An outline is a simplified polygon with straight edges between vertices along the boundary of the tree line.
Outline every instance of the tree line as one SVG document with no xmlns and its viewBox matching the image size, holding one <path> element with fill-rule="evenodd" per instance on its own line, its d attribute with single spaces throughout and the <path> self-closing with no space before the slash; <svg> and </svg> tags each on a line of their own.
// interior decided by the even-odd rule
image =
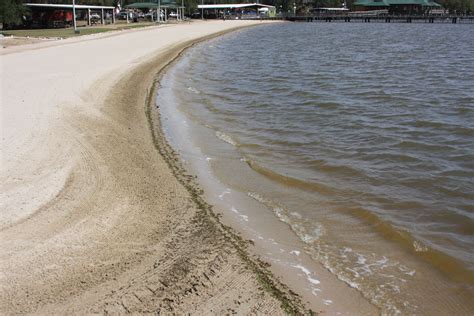
<svg viewBox="0 0 474 316">
<path fill-rule="evenodd" d="M 29 9 L 22 5 L 24 2 L 35 3 L 64 4 L 63 3 L 71 4 L 73 0 L 31 0 L 27 1 L 21 0 L 2 0 L 2 4 L 0 7 L 0 22 L 4 25 L 19 25 L 22 21 L 22 16 L 28 14 Z M 303 13 L 307 12 L 310 7 L 342 7 L 344 0 L 264 0 L 260 3 L 276 6 L 277 12 L 285 12 L 292 11 L 295 5 L 298 12 Z M 470 14 L 474 13 L 474 0 L 434 0 L 438 3 L 451 12 L 464 13 Z M 147 1 L 148 2 L 155 2 L 158 0 L 76 0 L 76 4 L 115 6 L 119 3 L 123 6 L 131 3 Z M 203 0 L 184 0 L 187 13 L 191 14 L 197 9 L 197 5 Z M 204 0 L 204 4 L 215 3 L 231 3 L 256 2 L 256 0 Z M 346 0 L 346 3 L 350 9 L 354 0 Z M 168 0 L 161 0 L 164 2 Z"/>
</svg>

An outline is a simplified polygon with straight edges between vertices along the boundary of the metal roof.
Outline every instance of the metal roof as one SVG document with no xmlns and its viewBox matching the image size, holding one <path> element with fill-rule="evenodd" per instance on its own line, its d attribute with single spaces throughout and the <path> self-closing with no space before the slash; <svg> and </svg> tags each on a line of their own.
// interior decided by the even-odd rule
<svg viewBox="0 0 474 316">
<path fill-rule="evenodd" d="M 380 7 L 384 6 L 385 7 L 389 7 L 390 5 L 384 1 L 364 2 L 362 1 L 357 1 L 359 2 L 355 2 L 354 5 L 372 6 L 376 7 Z"/>
<path fill-rule="evenodd" d="M 26 3 L 23 5 L 30 7 L 36 7 L 51 8 L 55 8 L 72 9 L 73 8 L 72 4 L 44 4 L 30 3 Z M 113 6 L 106 6 L 86 5 L 75 5 L 76 10 L 77 9 L 115 9 L 115 7 Z"/>
<path fill-rule="evenodd" d="M 265 5 L 257 3 L 244 3 L 242 4 L 210 4 L 198 5 L 198 9 L 234 9 L 251 7 L 270 8 L 275 8 L 275 6 Z"/>
<path fill-rule="evenodd" d="M 427 0 L 373 0 L 359 0 L 355 2 L 354 1 L 354 5 L 367 6 L 371 6 L 378 7 L 394 5 L 418 5 L 425 6 L 440 7 L 442 6 L 433 1 Z"/>
<path fill-rule="evenodd" d="M 346 8 L 332 7 L 321 7 L 319 8 L 314 8 L 314 10 L 318 10 L 335 11 L 348 11 L 350 10 Z"/>
<path fill-rule="evenodd" d="M 158 7 L 167 8 L 181 8 L 182 6 L 177 4 L 173 1 L 162 0 L 161 2 L 160 0 L 160 5 L 158 5 L 158 2 L 138 2 L 130 4 L 125 6 L 125 8 L 134 9 L 157 9 Z"/>
</svg>

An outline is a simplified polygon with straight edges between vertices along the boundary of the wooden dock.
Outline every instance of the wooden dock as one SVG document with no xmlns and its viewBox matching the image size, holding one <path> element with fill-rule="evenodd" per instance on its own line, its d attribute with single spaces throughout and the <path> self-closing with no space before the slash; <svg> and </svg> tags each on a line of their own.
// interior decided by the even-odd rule
<svg viewBox="0 0 474 316">
<path fill-rule="evenodd" d="M 296 22 L 345 22 L 347 23 L 352 22 L 373 23 L 371 22 L 380 23 L 450 23 L 455 24 L 459 23 L 468 24 L 474 24 L 474 15 L 470 16 L 448 15 L 438 16 L 440 15 L 374 15 L 354 14 L 340 15 L 342 14 L 332 15 L 324 15 L 298 16 L 286 17 L 286 20 Z"/>
</svg>

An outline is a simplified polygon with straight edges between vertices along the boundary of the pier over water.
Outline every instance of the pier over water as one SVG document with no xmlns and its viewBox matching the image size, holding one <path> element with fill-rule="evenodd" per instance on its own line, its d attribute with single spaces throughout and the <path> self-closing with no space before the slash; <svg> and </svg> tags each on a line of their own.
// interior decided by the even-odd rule
<svg viewBox="0 0 474 316">
<path fill-rule="evenodd" d="M 326 14 L 316 15 L 294 16 L 284 18 L 289 21 L 298 22 L 356 22 L 369 23 L 373 22 L 384 23 L 451 23 L 455 24 L 460 23 L 474 24 L 474 15 L 441 15 L 394 15 L 386 14 L 388 15 L 358 14 Z"/>
</svg>

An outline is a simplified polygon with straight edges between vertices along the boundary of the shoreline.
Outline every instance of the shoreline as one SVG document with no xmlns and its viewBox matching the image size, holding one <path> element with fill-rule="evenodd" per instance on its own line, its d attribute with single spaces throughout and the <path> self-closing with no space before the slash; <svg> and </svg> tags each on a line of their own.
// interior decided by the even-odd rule
<svg viewBox="0 0 474 316">
<path fill-rule="evenodd" d="M 196 188 L 203 188 L 203 204 L 212 209 L 217 218 L 221 218 L 223 223 L 229 226 L 253 245 L 248 251 L 268 263 L 268 268 L 273 274 L 293 291 L 300 295 L 308 308 L 324 313 L 344 315 L 360 315 L 379 314 L 380 310 L 358 291 L 332 273 L 320 263 L 313 260 L 305 250 L 305 246 L 286 223 L 274 213 L 267 210 L 261 210 L 263 205 L 252 197 L 244 196 L 238 190 L 230 189 L 218 180 L 212 173 L 205 155 L 198 150 L 190 149 L 197 146 L 191 139 L 194 132 L 202 136 L 200 131 L 196 130 L 197 124 L 179 108 L 179 104 L 174 103 L 165 97 L 159 100 L 155 94 L 160 93 L 162 79 L 175 69 L 183 57 L 179 56 L 164 69 L 159 76 L 160 88 L 154 89 L 149 101 L 156 133 L 160 144 L 164 144 L 167 149 L 166 153 L 177 174 L 190 175 Z M 190 45 L 180 55 L 184 55 L 194 45 Z M 208 140 L 212 141 L 216 135 L 208 135 Z M 195 44 L 212 41 L 213 37 Z M 172 140 L 167 138 L 172 134 Z M 240 197 L 227 198 L 236 195 Z M 251 199 L 250 203 L 244 199 Z M 155 103 L 157 108 L 152 108 Z"/>
<path fill-rule="evenodd" d="M 207 202 L 201 186 L 179 161 L 179 155 L 172 147 L 166 139 L 161 121 L 160 105 L 155 101 L 157 96 L 158 88 L 161 80 L 170 68 L 172 68 L 187 51 L 194 46 L 218 37 L 223 36 L 232 32 L 242 30 L 248 27 L 241 27 L 239 29 L 221 32 L 197 39 L 184 44 L 178 50 L 174 57 L 169 59 L 167 63 L 159 69 L 148 91 L 146 105 L 146 114 L 155 147 L 167 164 L 178 181 L 187 189 L 193 200 L 206 220 L 209 220 L 220 228 L 225 237 L 235 248 L 240 258 L 249 265 L 250 269 L 254 272 L 258 280 L 264 289 L 269 292 L 277 299 L 281 302 L 283 310 L 289 314 L 299 314 L 302 310 L 306 313 L 313 314 L 312 309 L 304 311 L 304 306 L 301 302 L 298 294 L 288 289 L 286 285 L 278 280 L 269 269 L 269 264 L 261 260 L 258 255 L 254 254 L 247 248 L 255 244 L 250 240 L 244 240 L 234 228 L 223 223 L 220 219 L 221 215 L 213 210 L 214 206 Z"/>
<path fill-rule="evenodd" d="M 1 159 L 9 164 L 2 171 L 2 195 L 9 199 L 1 207 L 11 213 L 2 216 L 0 265 L 9 275 L 3 275 L 0 299 L 3 313 L 59 313 L 186 312 L 225 312 L 278 314 L 287 313 L 308 313 L 297 296 L 277 280 L 266 268 L 266 264 L 249 254 L 246 242 L 218 219 L 202 199 L 200 191 L 188 176 L 173 165 L 174 157 L 172 152 L 157 154 L 157 135 L 150 133 L 151 116 L 147 104 L 151 100 L 150 85 L 156 84 L 156 75 L 190 45 L 248 25 L 199 35 L 178 44 L 170 44 L 117 77 L 94 79 L 82 78 L 92 83 L 85 93 L 72 98 L 68 101 L 79 105 L 58 106 L 37 114 L 40 118 L 48 114 L 48 120 L 38 120 L 38 126 L 27 125 L 36 135 L 13 139 L 28 147 L 18 157 L 11 143 L 5 143 L 3 148 L 11 150 Z M 31 204 L 21 213 L 14 212 L 29 195 Z M 4 105 L 15 100 L 11 94 L 1 98 Z M 62 101 L 46 96 L 47 102 L 61 105 Z M 31 198 L 30 194 L 41 185 L 45 188 L 36 192 L 37 197 Z M 12 167 L 24 165 L 24 175 Z M 36 150 L 38 157 L 28 160 L 31 152 Z M 38 97 L 37 91 L 28 91 L 33 99 Z M 2 139 L 9 139 L 4 125 Z M 158 140 L 159 150 L 167 150 Z M 56 121 L 58 125 L 51 125 L 51 118 Z M 63 147 L 55 150 L 51 145 Z"/>
</svg>

